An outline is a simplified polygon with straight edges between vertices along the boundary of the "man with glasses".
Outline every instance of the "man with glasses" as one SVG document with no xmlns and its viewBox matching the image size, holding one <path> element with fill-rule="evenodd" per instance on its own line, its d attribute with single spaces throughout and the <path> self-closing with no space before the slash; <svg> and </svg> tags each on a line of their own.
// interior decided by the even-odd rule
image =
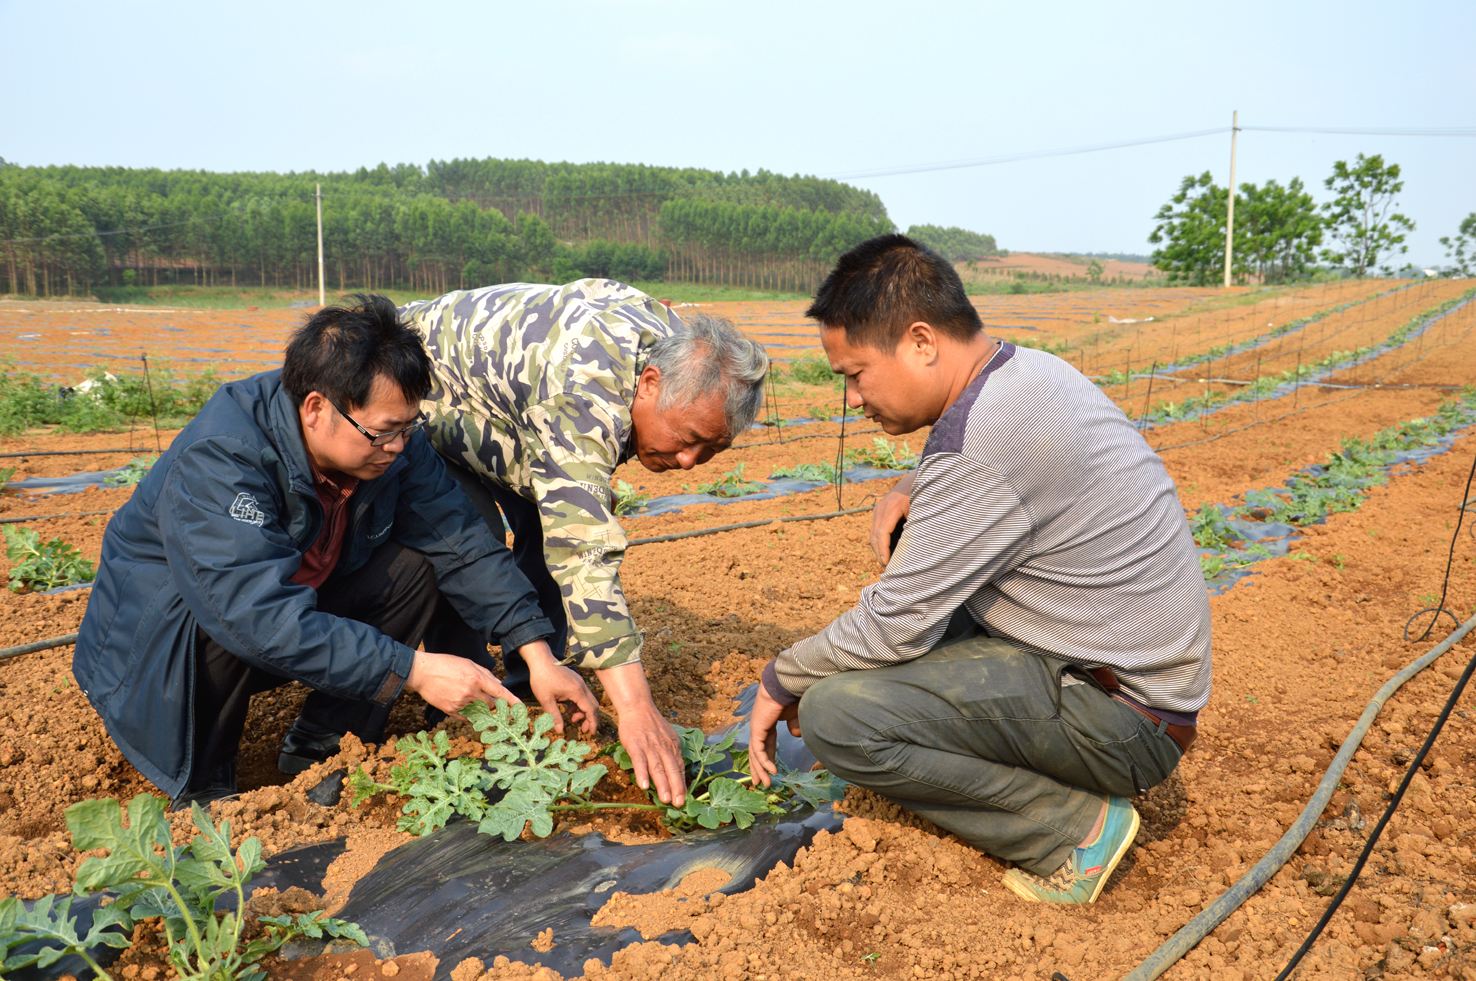
<svg viewBox="0 0 1476 981">
<path fill-rule="evenodd" d="M 281 369 L 224 385 L 180 434 L 106 528 L 98 578 L 77 641 L 73 673 L 127 759 L 179 804 L 227 797 L 237 791 L 236 758 L 251 696 L 297 679 L 312 689 L 277 758 L 283 772 L 296 773 L 333 754 L 347 730 L 373 742 L 382 739 L 389 708 L 406 688 L 440 711 L 455 712 L 472 701 L 514 698 L 489 669 L 488 641 L 518 652 L 529 666 L 531 691 L 563 730 L 559 702 L 569 702 L 582 731 L 592 734 L 598 705 L 577 673 L 556 663 L 547 641 L 555 632 L 505 546 L 490 533 L 425 439 L 418 405 L 431 386 L 429 360 L 418 336 L 401 322 L 392 303 L 381 296 L 358 296 L 353 305 L 324 308 L 293 335 Z"/>
</svg>

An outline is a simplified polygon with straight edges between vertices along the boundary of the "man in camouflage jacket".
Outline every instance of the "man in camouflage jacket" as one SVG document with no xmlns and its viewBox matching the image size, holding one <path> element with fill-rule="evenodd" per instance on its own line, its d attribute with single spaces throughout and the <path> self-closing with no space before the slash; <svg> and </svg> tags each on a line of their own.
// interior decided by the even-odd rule
<svg viewBox="0 0 1476 981">
<path fill-rule="evenodd" d="M 433 362 L 434 385 L 424 404 L 429 438 L 497 533 L 505 519 L 514 537 L 514 555 L 560 635 L 552 643 L 556 652 L 597 673 L 619 716 L 620 733 L 642 787 L 653 781 L 662 799 L 680 804 L 685 793 L 681 757 L 672 729 L 654 705 L 640 660 L 642 641 L 618 581 L 627 538 L 613 511 L 613 471 L 633 454 L 650 470 L 690 469 L 725 448 L 756 416 L 768 361 L 761 348 L 724 321 L 700 315 L 685 323 L 663 304 L 619 282 L 589 279 L 562 286 L 511 284 L 454 293 L 403 307 L 402 316 L 424 337 Z M 508 679 L 515 684 L 521 667 L 505 655 Z"/>
</svg>

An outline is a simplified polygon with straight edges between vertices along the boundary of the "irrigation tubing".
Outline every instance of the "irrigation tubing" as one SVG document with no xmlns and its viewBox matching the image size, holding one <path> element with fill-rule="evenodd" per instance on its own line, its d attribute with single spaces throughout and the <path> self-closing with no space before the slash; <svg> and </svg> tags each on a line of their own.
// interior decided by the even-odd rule
<svg viewBox="0 0 1476 981">
<path fill-rule="evenodd" d="M 824 520 L 856 514 L 871 510 L 871 503 L 856 507 L 818 514 L 794 515 L 744 522 L 634 539 L 627 542 L 627 548 L 639 545 L 673 541 L 780 523 Z M 66 635 L 19 646 L 0 649 L 0 661 L 75 643 L 79 634 L 71 633 Z"/>
<path fill-rule="evenodd" d="M 627 542 L 627 548 L 647 544 L 673 541 L 744 529 L 759 527 L 777 523 L 824 520 L 861 513 L 872 509 L 871 503 L 860 506 L 817 514 L 787 516 L 743 522 L 634 539 Z"/>
<path fill-rule="evenodd" d="M 1409 765 L 1400 784 L 1372 832 L 1353 867 L 1320 919 L 1275 980 L 1284 981 L 1312 947 L 1355 884 L 1382 833 L 1401 801 L 1414 776 L 1419 770 L 1466 687 L 1476 666 L 1475 655 L 1468 662 L 1419 751 Z"/>
<path fill-rule="evenodd" d="M 1406 641 L 1413 640 L 1421 641 L 1426 640 L 1443 612 L 1454 620 L 1454 615 L 1445 610 L 1445 606 L 1456 546 L 1469 501 L 1473 478 L 1476 478 L 1476 456 L 1473 456 L 1472 466 L 1462 495 L 1464 503 L 1458 508 L 1457 522 L 1451 541 L 1439 600 L 1434 607 L 1419 611 L 1408 620 L 1404 629 L 1404 637 Z M 1411 626 L 1418 617 L 1425 612 L 1433 612 L 1430 625 L 1416 638 L 1410 638 Z"/>
<path fill-rule="evenodd" d="M 115 509 L 101 509 L 99 510 L 78 511 L 26 516 L 10 516 L 0 517 L 0 524 L 30 523 L 72 517 L 94 516 L 112 514 Z"/>
<path fill-rule="evenodd" d="M 97 449 L 51 450 L 17 451 L 0 453 L 0 458 L 17 458 L 51 456 L 95 455 L 106 454 L 138 453 L 147 452 L 147 447 L 138 447 L 136 448 Z"/>
<path fill-rule="evenodd" d="M 0 661 L 27 654 L 73 644 L 77 641 L 79 634 L 75 632 L 69 634 L 18 646 L 0 649 Z"/>
<path fill-rule="evenodd" d="M 1427 653 L 1395 674 L 1376 693 L 1339 749 L 1305 809 L 1283 836 L 1254 867 L 1204 910 L 1193 918 L 1126 976 L 1124 981 L 1148 981 L 1161 975 L 1186 954 L 1266 883 L 1291 857 L 1312 829 L 1338 786 L 1344 771 L 1385 702 L 1405 683 L 1448 651 L 1476 626 L 1474 615 Z M 1469 665 L 1456 691 L 1463 688 L 1471 669 Z"/>
</svg>

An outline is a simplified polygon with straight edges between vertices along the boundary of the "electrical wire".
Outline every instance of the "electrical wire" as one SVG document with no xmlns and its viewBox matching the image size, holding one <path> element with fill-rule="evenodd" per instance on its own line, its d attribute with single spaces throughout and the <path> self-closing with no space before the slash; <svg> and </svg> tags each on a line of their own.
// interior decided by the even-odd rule
<svg viewBox="0 0 1476 981">
<path fill-rule="evenodd" d="M 1228 133 L 1229 126 L 1205 129 L 1136 139 L 1015 153 L 980 158 L 866 170 L 828 175 L 830 179 L 841 180 L 893 176 L 986 166 L 1097 152 L 1170 142 L 1189 140 Z"/>
<path fill-rule="evenodd" d="M 1467 138 L 1476 137 L 1476 126 L 1440 127 L 1395 127 L 1377 128 L 1243 125 L 1238 128 L 1242 131 L 1254 131 L 1283 133 L 1407 137 L 1434 137 Z"/>
<path fill-rule="evenodd" d="M 1421 747 L 1409 764 L 1400 783 L 1366 842 L 1348 875 L 1307 937 L 1294 953 L 1282 971 L 1276 977 L 1276 981 L 1285 981 L 1315 943 L 1356 882 L 1381 835 L 1400 803 L 1414 776 L 1419 770 L 1464 691 L 1476 666 L 1475 655 L 1467 663 Z"/>
<path fill-rule="evenodd" d="M 1457 508 L 1458 514 L 1455 530 L 1452 536 L 1442 586 L 1441 595 L 1436 605 L 1416 612 L 1407 622 L 1404 629 L 1405 640 L 1423 640 L 1427 638 L 1443 612 L 1453 620 L 1456 616 L 1445 608 L 1456 545 L 1469 503 L 1472 483 L 1476 475 L 1476 456 L 1473 456 L 1472 466 L 1462 496 L 1464 503 Z M 1418 638 L 1410 638 L 1411 625 L 1424 613 L 1432 613 L 1431 623 Z"/>
</svg>

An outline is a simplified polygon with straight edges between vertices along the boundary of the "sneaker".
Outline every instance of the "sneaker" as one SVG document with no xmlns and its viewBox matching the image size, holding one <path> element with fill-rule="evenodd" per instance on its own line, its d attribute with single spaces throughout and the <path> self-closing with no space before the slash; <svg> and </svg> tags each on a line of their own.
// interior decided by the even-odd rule
<svg viewBox="0 0 1476 981">
<path fill-rule="evenodd" d="M 1089 904 L 1096 901 L 1108 879 L 1132 844 L 1140 826 L 1139 816 L 1127 798 L 1115 797 L 1108 798 L 1108 808 L 1101 832 L 1092 844 L 1073 849 L 1064 865 L 1049 877 L 1041 877 L 1013 867 L 1003 877 L 1003 884 L 1017 895 L 1029 901 L 1065 904 Z"/>
<path fill-rule="evenodd" d="M 277 762 L 278 769 L 285 774 L 294 775 L 304 771 L 336 754 L 342 737 L 341 733 L 319 731 L 314 727 L 307 725 L 299 718 L 284 737 Z"/>
</svg>

